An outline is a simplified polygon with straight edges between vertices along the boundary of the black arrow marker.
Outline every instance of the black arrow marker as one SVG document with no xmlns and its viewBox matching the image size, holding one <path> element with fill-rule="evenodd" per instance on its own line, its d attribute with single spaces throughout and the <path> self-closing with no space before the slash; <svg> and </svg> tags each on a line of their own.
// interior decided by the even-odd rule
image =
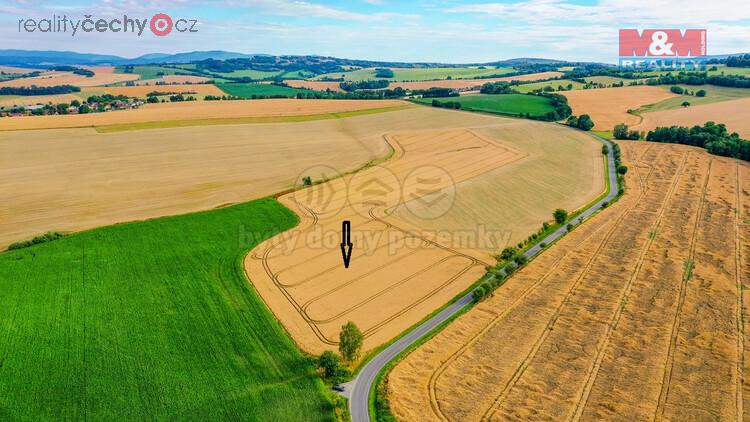
<svg viewBox="0 0 750 422">
<path fill-rule="evenodd" d="M 342 236 L 341 251 L 344 264 L 345 268 L 348 268 L 350 263 L 351 254 L 353 247 L 351 240 L 351 222 L 345 219 L 342 223 Z"/>
</svg>

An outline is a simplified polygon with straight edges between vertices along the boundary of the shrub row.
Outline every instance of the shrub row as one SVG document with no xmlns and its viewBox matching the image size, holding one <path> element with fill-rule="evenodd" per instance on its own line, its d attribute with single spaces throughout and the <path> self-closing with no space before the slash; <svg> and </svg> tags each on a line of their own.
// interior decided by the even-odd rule
<svg viewBox="0 0 750 422">
<path fill-rule="evenodd" d="M 49 232 L 43 235 L 37 236 L 29 240 L 12 243 L 12 244 L 8 246 L 8 250 L 15 250 L 25 248 L 39 244 L 48 242 L 59 239 L 65 236 L 62 232 Z"/>
</svg>

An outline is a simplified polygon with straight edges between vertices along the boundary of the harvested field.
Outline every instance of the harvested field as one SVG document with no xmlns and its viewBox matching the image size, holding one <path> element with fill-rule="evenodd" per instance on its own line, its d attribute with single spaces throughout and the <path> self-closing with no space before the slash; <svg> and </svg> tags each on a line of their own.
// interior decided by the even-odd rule
<svg viewBox="0 0 750 422">
<path fill-rule="evenodd" d="M 36 96 L 11 96 L 11 98 L 3 98 L 0 95 L 0 107 L 7 107 L 16 105 L 20 106 L 25 105 L 31 105 L 53 103 L 51 104 L 65 103 L 69 103 L 74 100 L 78 100 L 80 101 L 84 98 L 78 93 L 73 94 L 42 95 Z M 5 119 L 0 125 L 2 128 Z"/>
<path fill-rule="evenodd" d="M 352 111 L 404 106 L 409 104 L 398 100 L 316 100 L 273 99 L 265 100 L 203 101 L 147 104 L 138 109 L 80 115 L 31 116 L 18 118 L 4 118 L 0 123 L 0 130 L 12 130 L 66 128 L 117 125 L 135 125 L 145 122 L 165 122 L 189 119 L 194 122 L 203 119 L 226 119 L 252 117 L 297 116 L 305 116 Z M 142 89 L 150 92 L 154 87 L 120 87 L 116 88 L 106 88 L 107 92 L 113 93 L 126 88 Z M 192 85 L 190 88 L 203 85 Z"/>
<path fill-rule="evenodd" d="M 393 216 L 421 229 L 433 231 L 447 230 L 456 232 L 476 230 L 479 224 L 504 233 L 503 239 L 513 246 L 538 229 L 540 222 L 548 220 L 553 209 L 558 207 L 572 211 L 583 205 L 581 198 L 594 198 L 605 191 L 604 170 L 599 144 L 594 142 L 581 142 L 580 133 L 575 131 L 561 131 L 556 127 L 548 124 L 520 121 L 514 124 L 482 129 L 487 137 L 514 148 L 526 151 L 531 159 L 521 161 L 501 167 L 457 185 L 456 200 L 449 212 L 437 218 L 429 219 L 418 218 L 410 210 L 426 208 L 425 204 L 414 203 L 396 208 L 393 212 Z M 488 254 L 496 254 L 502 245 L 488 245 L 482 248 Z M 513 192 L 513 195 L 497 195 L 498 192 Z M 555 155 L 556 160 L 547 160 L 543 157 Z M 570 168 L 570 162 L 577 162 L 575 170 Z M 554 144 L 549 139 L 557 139 Z"/>
<path fill-rule="evenodd" d="M 569 91 L 560 93 L 568 98 L 569 103 L 575 115 L 589 114 L 595 123 L 595 128 L 601 130 L 611 130 L 616 124 L 625 123 L 631 126 L 637 124 L 641 119 L 637 116 L 627 113 L 628 110 L 635 110 L 645 105 L 652 104 L 676 96 L 663 88 L 658 86 L 630 86 L 626 87 Z"/>
<path fill-rule="evenodd" d="M 560 77 L 564 74 L 560 72 L 543 72 L 510 77 L 506 77 L 479 79 L 460 79 L 446 80 L 428 81 L 406 82 L 392 82 L 388 88 L 392 89 L 398 87 L 405 89 L 428 89 L 432 87 L 439 87 L 450 88 L 460 90 L 469 90 L 480 86 L 486 83 L 497 82 L 509 82 L 514 80 L 521 81 L 530 81 Z"/>
<path fill-rule="evenodd" d="M 8 74 L 24 74 L 40 70 L 38 69 L 25 68 L 10 66 L 0 66 L 0 72 Z"/>
<path fill-rule="evenodd" d="M 87 77 L 83 75 L 78 75 L 71 72 L 57 72 L 59 71 L 46 72 L 39 76 L 35 77 L 16 79 L 0 83 L 0 87 L 19 87 L 35 85 L 41 87 L 60 85 L 72 85 L 82 87 L 88 87 L 105 85 L 138 79 L 138 75 L 113 73 L 109 67 L 101 68 L 93 67 L 89 68 L 97 73 L 92 77 Z"/>
<path fill-rule="evenodd" d="M 158 83 L 175 84 L 200 84 L 206 82 L 211 79 L 206 77 L 201 76 L 185 75 L 165 75 L 157 79 L 144 80 L 140 81 L 135 81 L 136 85 L 157 85 Z"/>
<path fill-rule="evenodd" d="M 650 130 L 660 126 L 671 126 L 675 125 L 692 127 L 694 125 L 702 125 L 708 121 L 725 124 L 730 132 L 736 132 L 746 139 L 750 139 L 750 97 L 736 100 L 719 102 L 676 109 L 644 113 L 642 122 L 633 127 L 639 130 Z"/>
<path fill-rule="evenodd" d="M 340 326 L 353 320 L 365 334 L 364 351 L 370 350 L 389 340 L 461 292 L 485 273 L 484 266 L 495 261 L 489 254 L 507 245 L 509 231 L 526 230 L 527 226 L 538 228 L 556 206 L 556 198 L 537 193 L 542 200 L 538 210 L 523 210 L 524 202 L 515 191 L 463 198 L 473 188 L 461 189 L 464 183 L 482 177 L 488 184 L 514 176 L 522 193 L 533 190 L 531 180 L 543 174 L 534 172 L 535 164 L 557 168 L 578 181 L 597 176 L 596 166 L 602 166 L 600 147 L 594 140 L 582 134 L 554 125 L 453 112 L 443 116 L 457 116 L 461 124 L 450 128 L 447 121 L 433 121 L 428 130 L 399 131 L 390 126 L 386 138 L 395 151 L 393 158 L 384 164 L 282 196 L 279 200 L 300 215 L 301 223 L 297 228 L 267 241 L 252 251 L 245 262 L 247 274 L 266 302 L 302 349 L 315 354 L 337 345 Z M 473 226 L 465 230 L 435 230 L 422 228 L 422 221 L 450 214 L 454 191 L 462 203 L 490 202 L 512 209 L 513 216 L 529 211 L 531 217 L 497 224 L 491 222 L 480 228 Z M 350 220 L 354 249 L 350 268 L 343 268 L 339 246 L 342 220 Z M 302 173 L 317 181 L 344 173 L 332 168 L 318 168 Z M 529 126 L 528 132 L 548 128 L 547 148 L 540 148 L 541 138 L 529 141 L 522 126 Z M 594 189 L 577 197 L 579 207 L 599 194 L 600 190 Z M 394 212 L 397 207 L 405 207 L 417 218 L 399 218 L 404 209 Z M 579 151 L 583 154 L 560 154 L 558 148 Z M 563 191 L 579 186 L 560 186 Z M 448 126 L 439 131 L 436 126 Z M 480 237 L 486 231 L 490 236 Z"/>
<path fill-rule="evenodd" d="M 678 145 L 622 142 L 623 162 L 629 166 L 626 196 L 551 247 L 505 283 L 495 293 L 410 354 L 394 368 L 388 379 L 388 394 L 393 413 L 402 420 L 743 420 L 750 416 L 743 400 L 750 387 L 743 375 L 745 368 L 747 294 L 742 294 L 750 269 L 747 258 L 750 236 L 750 166 L 738 161 L 709 155 L 704 150 Z"/>
<path fill-rule="evenodd" d="M 329 90 L 337 92 L 345 92 L 340 86 L 340 82 L 322 81 L 294 80 L 285 80 L 284 82 L 291 87 L 298 88 L 303 88 L 315 90 L 320 91 L 324 91 Z"/>
</svg>

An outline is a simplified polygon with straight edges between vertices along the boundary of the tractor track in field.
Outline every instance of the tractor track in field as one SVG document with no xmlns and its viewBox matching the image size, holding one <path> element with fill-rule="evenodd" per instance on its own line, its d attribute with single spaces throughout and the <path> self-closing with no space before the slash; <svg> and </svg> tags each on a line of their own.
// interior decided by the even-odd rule
<svg viewBox="0 0 750 422">
<path fill-rule="evenodd" d="M 641 190 L 637 199 L 629 208 L 619 215 L 615 223 L 607 233 L 605 237 L 599 244 L 594 252 L 588 260 L 582 271 L 566 294 L 553 315 L 545 326 L 546 328 L 541 335 L 536 341 L 527 355 L 522 361 L 499 395 L 495 398 L 490 406 L 484 413 L 482 417 L 483 420 L 488 420 L 497 412 L 499 404 L 503 402 L 512 389 L 523 375 L 551 332 L 551 327 L 553 327 L 575 291 L 587 274 L 596 259 L 610 240 L 622 222 L 641 202 L 645 197 L 648 192 L 647 182 L 650 178 L 655 168 L 654 164 L 650 165 L 645 178 L 641 178 L 639 173 L 638 181 Z M 656 162 L 664 152 L 660 151 L 658 157 L 653 161 Z"/>
<path fill-rule="evenodd" d="M 736 366 L 737 378 L 735 406 L 738 422 L 744 419 L 744 401 L 743 392 L 745 379 L 744 374 L 745 331 L 744 328 L 744 299 L 742 279 L 742 244 L 740 232 L 740 211 L 743 207 L 741 200 L 740 192 L 742 188 L 740 174 L 740 165 L 737 161 L 735 164 L 736 205 L 735 210 L 735 264 L 736 268 L 735 277 L 737 290 L 736 319 L 738 336 L 737 337 L 737 364 Z"/>
<path fill-rule="evenodd" d="M 591 389 L 599 371 L 604 354 L 609 344 L 612 334 L 617 327 L 625 306 L 618 306 L 615 311 L 605 333 L 603 340 L 598 347 L 594 364 L 587 375 L 587 380 L 581 395 L 576 405 L 575 412 L 569 420 L 580 420 L 581 415 L 589 397 Z M 684 154 L 683 160 L 674 177 L 674 181 L 670 186 L 653 227 L 653 231 L 657 232 L 672 197 L 684 170 L 685 164 L 690 152 Z M 634 270 L 627 282 L 624 290 L 620 297 L 620 303 L 626 301 L 632 289 L 633 283 L 639 274 L 642 268 L 644 260 L 653 243 L 653 238 L 649 237 L 639 257 Z M 707 184 L 708 178 L 705 179 Z"/>
<path fill-rule="evenodd" d="M 670 332 L 670 341 L 666 359 L 661 387 L 654 415 L 654 420 L 662 420 L 665 408 L 666 400 L 669 393 L 669 387 L 671 382 L 674 357 L 677 344 L 682 312 L 685 300 L 687 286 L 690 276 L 684 273 L 680 285 L 678 302 Z M 689 245 L 688 260 L 689 263 L 694 262 L 695 252 L 697 240 L 698 229 L 705 207 L 705 200 L 713 161 L 713 157 L 709 162 L 709 166 L 704 181 L 699 201 L 698 212 L 692 231 Z"/>
</svg>

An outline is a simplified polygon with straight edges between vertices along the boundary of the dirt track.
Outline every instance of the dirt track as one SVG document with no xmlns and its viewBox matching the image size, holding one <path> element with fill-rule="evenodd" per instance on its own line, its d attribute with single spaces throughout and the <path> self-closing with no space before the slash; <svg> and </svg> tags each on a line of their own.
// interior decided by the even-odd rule
<svg viewBox="0 0 750 422">
<path fill-rule="evenodd" d="M 401 420 L 644 420 L 723 420 L 748 418 L 742 398 L 748 387 L 743 381 L 747 297 L 741 287 L 750 272 L 747 256 L 750 237 L 750 167 L 737 161 L 713 156 L 694 148 L 664 144 L 622 143 L 624 161 L 629 165 L 628 192 L 620 201 L 552 247 L 506 283 L 492 296 L 398 363 L 388 379 L 391 407 Z"/>
</svg>

